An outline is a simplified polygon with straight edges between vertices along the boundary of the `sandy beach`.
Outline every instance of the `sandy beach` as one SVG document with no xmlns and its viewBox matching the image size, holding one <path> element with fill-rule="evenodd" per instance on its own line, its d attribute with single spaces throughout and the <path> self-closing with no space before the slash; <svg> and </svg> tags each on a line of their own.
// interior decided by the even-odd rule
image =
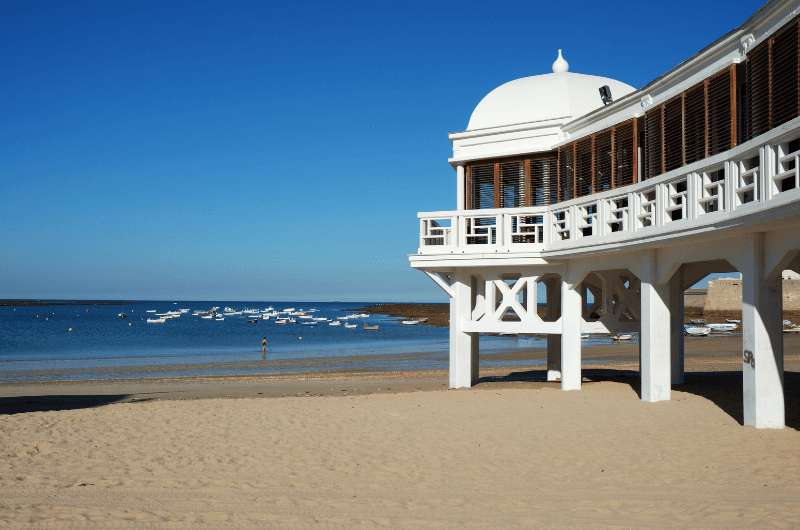
<svg viewBox="0 0 800 530">
<path fill-rule="evenodd" d="M 541 367 L 483 369 L 481 383 L 469 391 L 447 391 L 445 372 L 370 373 L 5 385 L 0 391 L 0 487 L 0 525 L 12 528 L 75 528 L 320 527 L 324 528 L 425 527 L 766 527 L 789 528 L 800 526 L 800 456 L 800 349 L 795 338 L 786 339 L 787 429 L 767 432 L 740 426 L 741 384 L 737 336 L 687 342 L 687 382 L 675 391 L 671 402 L 649 404 L 639 401 L 635 345 L 600 347 L 587 351 L 582 392 L 563 392 L 545 380 Z"/>
</svg>

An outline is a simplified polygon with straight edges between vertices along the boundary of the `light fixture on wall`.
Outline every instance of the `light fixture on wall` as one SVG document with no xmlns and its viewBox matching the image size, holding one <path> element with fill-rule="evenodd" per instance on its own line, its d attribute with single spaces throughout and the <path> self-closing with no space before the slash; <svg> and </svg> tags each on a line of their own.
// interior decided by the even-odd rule
<svg viewBox="0 0 800 530">
<path fill-rule="evenodd" d="M 609 85 L 604 85 L 599 88 L 599 93 L 601 98 L 604 105 L 607 105 L 613 102 L 613 99 Z"/>
</svg>

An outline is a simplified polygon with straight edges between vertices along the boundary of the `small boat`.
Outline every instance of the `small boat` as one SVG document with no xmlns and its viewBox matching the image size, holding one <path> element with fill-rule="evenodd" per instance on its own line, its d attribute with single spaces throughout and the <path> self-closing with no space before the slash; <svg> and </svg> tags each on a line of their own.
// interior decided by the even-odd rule
<svg viewBox="0 0 800 530">
<path fill-rule="evenodd" d="M 586 340 L 590 338 L 590 335 L 588 334 L 581 334 L 581 338 L 582 340 Z"/>
<path fill-rule="evenodd" d="M 372 325 L 364 324 L 363 327 L 364 330 L 369 330 L 374 331 L 379 330 L 379 325 Z"/>
<path fill-rule="evenodd" d="M 214 318 L 213 315 L 209 314 L 207 314 L 200 317 L 203 319 L 209 319 L 209 320 Z"/>
<path fill-rule="evenodd" d="M 790 320 L 783 320 L 783 327 L 788 328 L 794 328 L 795 326 L 795 324 Z"/>
<path fill-rule="evenodd" d="M 149 318 L 145 321 L 150 324 L 162 324 L 166 322 L 166 319 L 162 318 Z"/>
<path fill-rule="evenodd" d="M 741 324 L 741 320 L 737 319 L 726 319 L 727 324 L 728 323 L 737 324 Z"/>
<path fill-rule="evenodd" d="M 218 316 L 213 320 L 218 321 L 224 321 L 225 319 L 225 318 L 221 316 Z"/>
<path fill-rule="evenodd" d="M 701 325 L 699 326 L 705 325 L 706 322 L 705 319 L 691 319 L 690 321 L 689 319 L 689 323 L 695 325 Z"/>
<path fill-rule="evenodd" d="M 342 325 L 341 321 L 335 320 L 337 321 L 332 321 L 328 323 L 328 325 L 333 327 L 334 326 L 340 326 Z"/>
<path fill-rule="evenodd" d="M 783 329 L 783 333 L 800 333 L 800 326 L 797 326 L 793 327 L 788 327 Z"/>
<path fill-rule="evenodd" d="M 735 330 L 739 325 L 732 323 L 711 323 L 706 326 L 710 328 L 712 332 L 729 332 Z"/>
<path fill-rule="evenodd" d="M 151 310 L 146 310 L 146 313 L 155 313 L 158 311 L 154 309 Z"/>
<path fill-rule="evenodd" d="M 358 327 L 357 324 L 353 324 L 348 323 L 344 324 L 344 327 L 348 329 L 354 329 Z"/>
<path fill-rule="evenodd" d="M 274 322 L 279 325 L 284 325 L 288 323 L 288 320 L 284 319 L 278 319 Z"/>
<path fill-rule="evenodd" d="M 316 326 L 318 323 L 316 321 L 310 320 L 311 321 L 307 320 L 301 323 L 301 325 L 308 326 Z"/>
<path fill-rule="evenodd" d="M 704 326 L 685 326 L 684 330 L 686 335 L 693 336 L 708 336 L 711 332 L 711 328 Z"/>
<path fill-rule="evenodd" d="M 403 320 L 402 319 L 401 324 L 406 325 L 416 325 L 420 323 L 420 321 L 418 320 Z"/>
<path fill-rule="evenodd" d="M 629 334 L 618 334 L 612 336 L 611 339 L 616 342 L 629 341 L 633 339 L 633 336 Z"/>
<path fill-rule="evenodd" d="M 127 314 L 123 313 L 118 313 L 117 316 L 118 318 L 123 319 L 127 318 Z"/>
</svg>

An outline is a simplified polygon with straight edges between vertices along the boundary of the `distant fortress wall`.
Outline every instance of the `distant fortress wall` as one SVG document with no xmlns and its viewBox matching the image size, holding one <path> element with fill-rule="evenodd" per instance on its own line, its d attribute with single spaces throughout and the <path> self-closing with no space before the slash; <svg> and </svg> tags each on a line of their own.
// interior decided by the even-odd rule
<svg viewBox="0 0 800 530">
<path fill-rule="evenodd" d="M 737 314 L 741 312 L 742 286 L 740 279 L 719 279 L 710 281 L 703 301 L 703 314 L 708 315 L 720 315 Z M 784 313 L 795 314 L 800 314 L 800 279 L 783 278 L 783 307 Z M 687 315 L 691 311 L 689 305 L 690 292 L 700 290 L 688 290 L 685 296 Z M 698 306 L 696 294 L 692 301 L 693 306 Z"/>
</svg>

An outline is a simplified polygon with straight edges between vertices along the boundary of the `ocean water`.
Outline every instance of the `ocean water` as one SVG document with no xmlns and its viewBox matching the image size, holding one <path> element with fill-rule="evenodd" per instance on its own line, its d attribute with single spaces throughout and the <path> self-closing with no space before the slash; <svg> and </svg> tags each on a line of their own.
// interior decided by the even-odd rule
<svg viewBox="0 0 800 530">
<path fill-rule="evenodd" d="M 400 324 L 399 319 L 379 314 L 352 321 L 360 326 L 356 329 L 328 326 L 326 322 L 311 327 L 298 324 L 278 325 L 272 320 L 249 323 L 246 316 L 227 316 L 224 321 L 206 320 L 187 314 L 162 324 L 147 324 L 149 308 L 163 312 L 180 308 L 204 310 L 213 306 L 238 308 L 318 308 L 316 315 L 335 319 L 369 303 L 255 302 L 216 301 L 194 302 L 131 302 L 119 305 L 58 305 L 31 307 L 0 307 L 0 382 L 25 381 L 118 379 L 123 378 L 234 375 L 342 370 L 402 370 L 447 368 L 448 330 L 425 325 L 408 326 Z M 481 336 L 481 353 L 502 352 L 543 347 L 545 340 L 535 337 Z M 262 335 L 268 338 L 270 349 L 267 362 L 261 361 L 260 342 Z M 362 330 L 363 323 L 380 325 L 379 331 Z M 504 360 L 503 365 L 532 364 L 530 360 L 524 361 Z M 482 365 L 493 365 L 490 355 L 481 359 Z M 127 313 L 128 319 L 117 318 L 119 312 Z"/>
</svg>

